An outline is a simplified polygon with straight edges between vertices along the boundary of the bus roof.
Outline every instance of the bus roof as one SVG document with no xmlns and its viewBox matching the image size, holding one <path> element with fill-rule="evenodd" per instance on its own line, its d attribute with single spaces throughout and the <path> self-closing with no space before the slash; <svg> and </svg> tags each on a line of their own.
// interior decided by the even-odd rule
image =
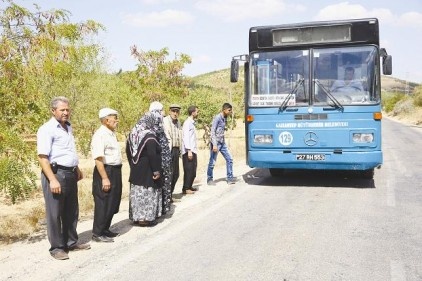
<svg viewBox="0 0 422 281">
<path fill-rule="evenodd" d="M 249 37 L 249 46 L 250 52 L 266 49 L 276 49 L 301 46 L 328 46 L 362 44 L 372 44 L 379 45 L 379 30 L 377 18 L 367 18 L 363 19 L 357 19 L 309 22 L 277 25 L 258 26 L 250 28 Z"/>
</svg>

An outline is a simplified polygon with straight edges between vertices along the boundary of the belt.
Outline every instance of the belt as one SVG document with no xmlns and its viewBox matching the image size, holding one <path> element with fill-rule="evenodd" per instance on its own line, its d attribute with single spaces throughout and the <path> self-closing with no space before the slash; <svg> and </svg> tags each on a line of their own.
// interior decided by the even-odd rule
<svg viewBox="0 0 422 281">
<path fill-rule="evenodd" d="M 58 169 L 70 171 L 75 172 L 77 168 L 77 166 L 72 167 L 68 167 L 60 165 L 57 165 Z"/>
<path fill-rule="evenodd" d="M 120 168 L 122 167 L 122 164 L 114 165 L 104 164 L 105 167 Z"/>
</svg>

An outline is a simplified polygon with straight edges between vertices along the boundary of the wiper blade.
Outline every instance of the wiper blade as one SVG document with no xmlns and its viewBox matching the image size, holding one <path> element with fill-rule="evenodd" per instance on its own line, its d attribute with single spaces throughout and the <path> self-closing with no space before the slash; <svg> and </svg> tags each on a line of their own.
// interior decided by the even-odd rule
<svg viewBox="0 0 422 281">
<path fill-rule="evenodd" d="M 296 92 L 299 87 L 299 86 L 303 84 L 305 79 L 304 78 L 300 78 L 296 83 L 295 87 L 294 88 L 288 95 L 280 106 L 279 108 L 279 112 L 283 112 L 287 107 L 287 105 L 292 95 Z"/>
<path fill-rule="evenodd" d="M 336 109 L 337 108 L 340 109 L 342 112 L 344 109 L 344 108 L 342 104 L 332 95 L 330 91 L 326 89 L 318 79 L 314 79 L 315 84 L 319 86 L 324 92 L 331 100 L 334 104 Z"/>
</svg>

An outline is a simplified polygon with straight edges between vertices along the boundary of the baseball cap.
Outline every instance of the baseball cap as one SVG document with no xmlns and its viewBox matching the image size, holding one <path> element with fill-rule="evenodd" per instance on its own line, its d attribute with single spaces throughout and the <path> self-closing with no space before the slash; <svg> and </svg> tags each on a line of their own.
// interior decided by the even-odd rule
<svg viewBox="0 0 422 281">
<path fill-rule="evenodd" d="M 100 119 L 106 117 L 110 115 L 118 115 L 118 112 L 116 110 L 109 108 L 103 108 L 101 109 L 100 109 L 99 113 L 99 117 Z"/>
</svg>

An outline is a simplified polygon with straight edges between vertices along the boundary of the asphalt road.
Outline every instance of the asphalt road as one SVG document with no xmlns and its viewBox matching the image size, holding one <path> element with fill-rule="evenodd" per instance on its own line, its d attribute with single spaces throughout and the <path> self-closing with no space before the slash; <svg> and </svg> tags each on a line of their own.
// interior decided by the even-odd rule
<svg viewBox="0 0 422 281">
<path fill-rule="evenodd" d="M 383 136 L 384 164 L 381 169 L 376 170 L 374 180 L 365 180 L 351 177 L 350 175 L 324 172 L 292 172 L 281 178 L 272 178 L 267 170 L 251 169 L 241 164 L 235 166 L 235 171 L 242 179 L 236 184 L 228 187 L 222 179 L 215 187 L 201 185 L 198 194 L 185 197 L 173 206 L 173 212 L 153 228 L 140 228 L 131 225 L 124 208 L 115 218 L 113 228 L 123 234 L 112 244 L 91 243 L 92 250 L 71 253 L 68 261 L 54 261 L 48 254 L 48 243 L 42 234 L 28 241 L 14 245 L 0 253 L 0 280 L 384 280 L 422 280 L 422 155 L 419 151 L 422 143 L 422 128 L 411 127 L 388 119 L 383 119 Z M 84 221 L 78 227 L 82 242 L 90 241 L 92 221 Z M 223 179 L 224 171 L 217 175 Z"/>
</svg>

